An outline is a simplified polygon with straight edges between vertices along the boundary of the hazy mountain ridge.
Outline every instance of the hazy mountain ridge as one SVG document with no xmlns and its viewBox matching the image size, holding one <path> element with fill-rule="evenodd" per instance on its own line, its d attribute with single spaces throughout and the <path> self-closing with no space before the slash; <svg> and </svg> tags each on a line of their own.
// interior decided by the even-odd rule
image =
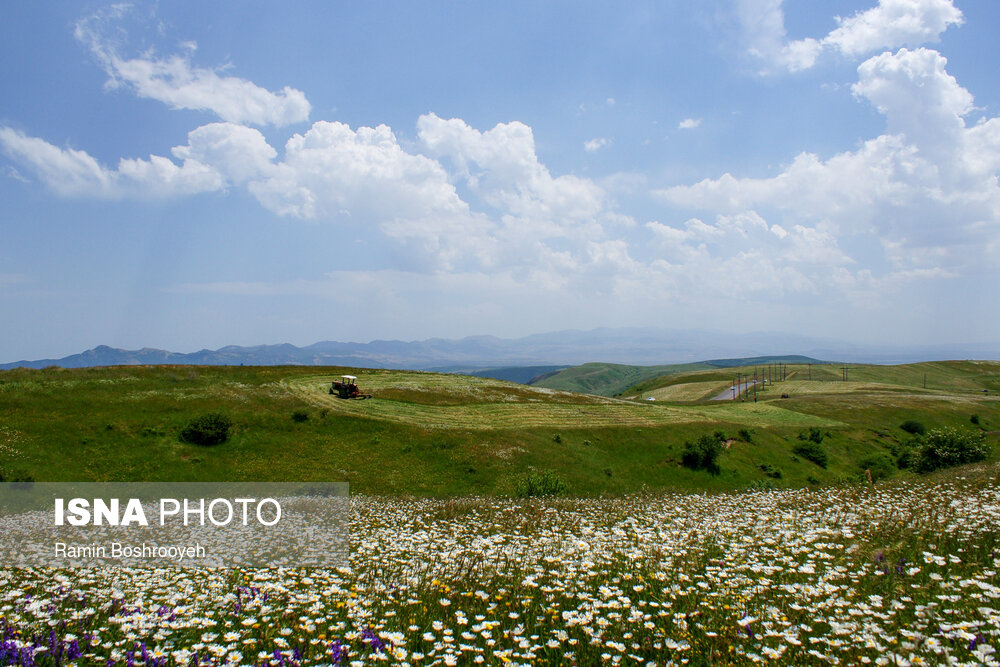
<svg viewBox="0 0 1000 667">
<path fill-rule="evenodd" d="M 577 365 L 593 361 L 635 365 L 654 365 L 693 362 L 708 359 L 732 359 L 794 354 L 829 360 L 864 363 L 893 363 L 953 359 L 1000 359 L 1000 343 L 917 346 L 864 346 L 835 340 L 776 333 L 743 333 L 645 328 L 602 328 L 589 331 L 571 330 L 537 334 L 515 339 L 504 339 L 492 336 L 472 336 L 460 339 L 433 338 L 421 341 L 375 340 L 368 343 L 324 341 L 303 347 L 287 344 L 244 346 L 229 345 L 218 349 L 184 353 L 151 348 L 128 350 L 102 345 L 84 352 L 57 359 L 23 360 L 0 365 L 0 369 L 57 366 L 69 368 L 95 366 L 172 364 L 211 365 L 319 365 L 426 370 L 450 366 L 468 369 L 497 367 Z"/>
</svg>

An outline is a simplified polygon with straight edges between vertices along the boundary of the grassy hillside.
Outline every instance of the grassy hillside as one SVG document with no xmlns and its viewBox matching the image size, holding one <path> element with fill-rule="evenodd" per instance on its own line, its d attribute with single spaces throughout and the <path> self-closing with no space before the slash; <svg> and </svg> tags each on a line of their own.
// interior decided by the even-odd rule
<svg viewBox="0 0 1000 667">
<path fill-rule="evenodd" d="M 778 363 L 795 364 L 820 364 L 824 362 L 798 355 L 731 359 L 715 359 L 696 363 L 649 366 L 639 366 L 604 363 L 590 363 L 568 368 L 531 382 L 533 386 L 606 396 L 616 396 L 630 391 L 634 387 L 652 383 L 656 388 L 661 378 L 701 370 L 728 369 L 720 372 L 719 378 L 733 376 L 738 370 L 745 372 L 748 367 Z"/>
<path fill-rule="evenodd" d="M 1000 366 L 996 362 L 974 361 L 947 361 L 889 366 L 882 365 L 832 364 L 785 364 L 781 379 L 774 369 L 768 375 L 767 364 L 681 373 L 668 373 L 638 382 L 624 391 L 627 395 L 650 396 L 664 400 L 692 401 L 707 398 L 734 384 L 737 373 L 753 378 L 756 370 L 760 379 L 769 378 L 782 393 L 796 396 L 804 394 L 817 395 L 857 393 L 903 392 L 916 395 L 945 394 L 966 395 L 970 393 L 1000 392 Z M 757 387 L 758 399 L 773 398 L 774 393 L 761 384 Z"/>
<path fill-rule="evenodd" d="M 541 380 L 533 382 L 533 386 L 574 392 L 587 393 L 605 396 L 614 396 L 643 381 L 671 374 L 712 368 L 706 363 L 651 366 L 638 366 L 604 363 L 589 363 L 569 368 L 548 376 Z"/>
<path fill-rule="evenodd" d="M 657 380 L 649 391 L 677 401 L 632 401 L 525 386 L 486 378 L 413 372 L 304 367 L 125 367 L 78 369 L 16 370 L 0 372 L 0 474 L 9 479 L 104 481 L 299 480 L 349 481 L 354 492 L 429 495 L 502 494 L 513 492 L 530 471 L 551 471 L 565 481 L 571 493 L 590 496 L 661 488 L 723 490 L 762 484 L 793 487 L 858 477 L 860 460 L 877 452 L 888 455 L 912 437 L 898 426 L 907 419 L 919 419 L 929 428 L 948 426 L 995 431 L 1000 423 L 1000 364 L 952 362 L 891 367 L 851 367 L 848 383 L 820 379 L 802 380 L 802 368 L 790 367 L 788 382 L 762 390 L 757 403 L 700 400 L 731 379 L 728 370 L 687 371 Z M 180 441 L 179 434 L 192 419 L 208 412 L 223 412 L 235 422 L 230 440 L 208 448 Z M 728 436 L 716 474 L 681 466 L 684 443 L 718 431 Z M 803 433 L 822 432 L 830 461 L 825 469 L 793 453 Z M 372 401 L 342 401 L 326 393 L 330 380 L 352 371 Z"/>
</svg>

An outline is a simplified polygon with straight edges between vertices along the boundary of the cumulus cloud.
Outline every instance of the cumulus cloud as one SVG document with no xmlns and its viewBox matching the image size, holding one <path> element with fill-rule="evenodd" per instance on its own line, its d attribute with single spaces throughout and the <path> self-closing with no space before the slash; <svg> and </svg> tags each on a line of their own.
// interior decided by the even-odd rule
<svg viewBox="0 0 1000 667">
<path fill-rule="evenodd" d="M 788 41 L 784 24 L 783 0 L 737 0 L 737 16 L 746 40 L 747 52 L 774 68 L 795 72 L 813 67 L 823 51 L 839 53 L 851 57 L 861 56 L 882 49 L 891 49 L 904 46 L 913 47 L 939 40 L 941 34 L 952 25 L 961 25 L 963 16 L 950 0 L 880 0 L 877 6 L 846 18 L 836 17 L 838 27 L 821 39 L 810 38 Z"/>
<path fill-rule="evenodd" d="M 80 21 L 75 30 L 76 37 L 88 46 L 107 71 L 110 87 L 126 86 L 139 96 L 163 102 L 175 109 L 186 109 L 212 112 L 222 119 L 233 123 L 282 126 L 307 120 L 312 107 L 302 91 L 286 86 L 280 91 L 272 92 L 247 80 L 232 76 L 224 76 L 215 70 L 197 67 L 191 63 L 189 54 L 194 51 L 195 43 L 186 43 L 188 53 L 160 58 L 150 54 L 133 58 L 122 57 L 115 46 L 103 35 L 109 24 L 119 19 L 124 11 L 119 5 L 108 11 L 99 13 Z"/>
<path fill-rule="evenodd" d="M 230 123 L 212 123 L 200 127 L 188 133 L 188 145 L 174 147 L 171 152 L 177 158 L 185 162 L 194 162 L 209 165 L 229 183 L 239 185 L 268 176 L 274 172 L 273 160 L 277 155 L 276 150 L 268 144 L 264 136 L 256 129 Z"/>
<path fill-rule="evenodd" d="M 915 46 L 939 40 L 940 34 L 952 25 L 960 25 L 963 20 L 962 12 L 953 5 L 951 0 L 880 0 L 878 6 L 846 18 L 837 18 L 839 26 L 823 39 L 823 45 L 831 46 L 848 55 L 857 56 L 885 48 L 894 48 L 902 46 Z"/>
<path fill-rule="evenodd" d="M 432 113 L 421 116 L 418 121 L 418 133 L 421 141 L 431 155 L 451 160 L 468 186 L 479 194 L 490 204 L 510 215 L 530 220 L 536 225 L 548 227 L 555 233 L 562 234 L 564 224 L 585 223 L 593 220 L 607 207 L 603 190 L 593 181 L 570 175 L 554 177 L 537 157 L 532 129 L 521 122 L 501 123 L 484 132 L 474 129 L 460 119 L 444 120 Z"/>
<path fill-rule="evenodd" d="M 954 156 L 957 141 L 966 128 L 963 117 L 973 109 L 973 97 L 946 70 L 947 60 L 936 51 L 921 48 L 913 51 L 903 48 L 894 54 L 887 52 L 866 61 L 858 69 L 859 81 L 851 88 L 856 95 L 872 103 L 887 118 L 887 128 L 890 133 L 902 135 L 912 144 L 920 148 L 923 156 L 938 161 Z"/>
<path fill-rule="evenodd" d="M 117 169 L 108 169 L 85 151 L 68 148 L 60 148 L 39 138 L 28 136 L 9 127 L 0 127 L 0 144 L 6 153 L 29 170 L 47 186 L 60 195 L 111 198 L 131 196 L 143 198 L 159 198 L 191 194 L 221 189 L 223 182 L 220 174 L 210 167 L 195 160 L 184 160 L 181 165 L 161 156 L 150 156 L 149 160 L 121 158 Z"/>
<path fill-rule="evenodd" d="M 678 129 L 693 129 L 698 127 L 702 124 L 702 119 L 686 118 L 678 123 Z"/>
<path fill-rule="evenodd" d="M 814 154 L 801 153 L 776 176 L 765 178 L 739 178 L 729 174 L 690 185 L 662 189 L 657 194 L 674 205 L 735 215 L 751 210 L 772 210 L 803 228 L 825 226 L 840 235 L 873 235 L 881 243 L 883 254 L 903 280 L 932 275 L 922 271 L 937 267 L 943 270 L 970 262 L 982 264 L 996 261 L 996 244 L 991 242 L 1000 230 L 1000 189 L 997 184 L 997 171 L 1000 166 L 1000 117 L 967 127 L 963 117 L 972 109 L 973 97 L 946 72 L 946 60 L 934 50 L 901 50 L 894 54 L 884 53 L 861 64 L 854 93 L 885 114 L 888 133 L 867 141 L 857 150 L 839 153 L 825 160 Z"/>
</svg>

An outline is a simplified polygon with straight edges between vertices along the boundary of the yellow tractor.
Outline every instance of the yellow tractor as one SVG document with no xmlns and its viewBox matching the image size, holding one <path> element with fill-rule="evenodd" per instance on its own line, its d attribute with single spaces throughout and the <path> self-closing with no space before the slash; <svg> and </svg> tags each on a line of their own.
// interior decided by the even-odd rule
<svg viewBox="0 0 1000 667">
<path fill-rule="evenodd" d="M 329 395 L 335 395 L 339 398 L 344 399 L 368 399 L 372 398 L 372 394 L 362 394 L 356 383 L 356 376 L 348 375 L 343 375 L 340 381 L 333 381 L 329 391 Z"/>
</svg>

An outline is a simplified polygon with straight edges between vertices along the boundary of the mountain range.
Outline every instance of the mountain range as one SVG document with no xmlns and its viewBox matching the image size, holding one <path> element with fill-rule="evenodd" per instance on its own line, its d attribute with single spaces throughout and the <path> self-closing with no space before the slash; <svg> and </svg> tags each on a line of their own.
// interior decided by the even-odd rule
<svg viewBox="0 0 1000 667">
<path fill-rule="evenodd" d="M 831 361 L 861 363 L 901 363 L 950 359 L 1000 359 L 1000 343 L 937 345 L 859 345 L 841 341 L 777 333 L 741 333 L 650 328 L 601 328 L 588 331 L 571 330 L 537 334 L 515 339 L 504 339 L 492 336 L 472 336 L 459 339 L 434 338 L 420 341 L 377 340 L 366 343 L 325 341 L 302 347 L 289 344 L 226 347 L 182 353 L 150 348 L 127 350 L 101 345 L 86 351 L 58 359 L 22 360 L 0 365 L 0 369 L 28 368 L 163 364 L 222 365 L 314 365 L 468 372 L 486 368 L 529 366 L 568 366 L 597 361 L 622 364 L 649 365 L 681 363 L 713 359 L 797 354 Z"/>
</svg>

